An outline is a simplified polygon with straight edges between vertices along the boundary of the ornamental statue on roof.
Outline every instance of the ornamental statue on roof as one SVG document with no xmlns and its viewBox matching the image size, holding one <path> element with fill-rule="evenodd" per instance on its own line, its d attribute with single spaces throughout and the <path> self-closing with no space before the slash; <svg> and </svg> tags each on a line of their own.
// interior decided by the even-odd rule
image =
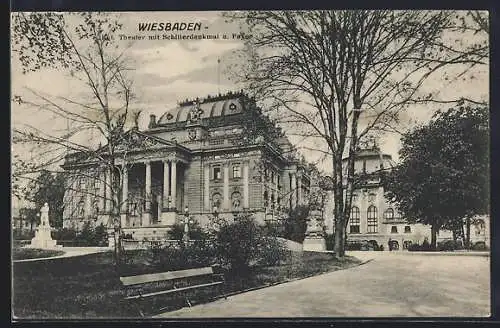
<svg viewBox="0 0 500 328">
<path fill-rule="evenodd" d="M 187 118 L 188 122 L 192 124 L 197 123 L 201 120 L 201 116 L 202 116 L 204 112 L 201 108 L 200 106 L 201 102 L 199 99 L 197 99 L 193 101 L 193 105 L 190 110 Z"/>
</svg>

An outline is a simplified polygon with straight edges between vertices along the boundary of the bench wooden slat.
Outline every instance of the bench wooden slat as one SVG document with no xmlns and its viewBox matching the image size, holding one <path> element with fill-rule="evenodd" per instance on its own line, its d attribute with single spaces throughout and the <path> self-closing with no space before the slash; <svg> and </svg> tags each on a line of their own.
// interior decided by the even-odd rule
<svg viewBox="0 0 500 328">
<path fill-rule="evenodd" d="M 187 270 L 172 271 L 160 273 L 139 275 L 135 276 L 120 277 L 120 280 L 124 286 L 128 286 L 132 285 L 149 283 L 152 282 L 165 281 L 182 278 L 212 274 L 213 274 L 213 267 L 203 267 L 205 268 L 185 269 Z"/>
<path fill-rule="evenodd" d="M 216 285 L 224 283 L 223 281 L 219 281 L 215 282 L 185 287 L 162 291 L 150 293 L 139 295 L 129 296 L 124 299 L 136 299 L 143 298 L 165 294 L 173 293 L 181 291 L 186 290 L 204 287 Z"/>
</svg>

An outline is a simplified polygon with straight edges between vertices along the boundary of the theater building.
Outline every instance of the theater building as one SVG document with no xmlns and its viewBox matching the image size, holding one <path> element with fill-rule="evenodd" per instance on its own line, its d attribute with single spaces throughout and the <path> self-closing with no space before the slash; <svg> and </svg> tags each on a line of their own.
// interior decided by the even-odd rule
<svg viewBox="0 0 500 328">
<path fill-rule="evenodd" d="M 250 135 L 248 125 L 263 126 L 269 122 L 254 101 L 241 92 L 183 102 L 159 117 L 151 114 L 148 129 L 141 131 L 137 128 L 132 129 L 123 137 L 124 142 L 118 150 L 117 163 L 125 173 L 121 186 L 121 198 L 125 200 L 121 205 L 121 217 L 124 233 L 132 235 L 136 239 L 163 239 L 172 225 L 183 220 L 186 214 L 205 226 L 214 215 L 230 219 L 244 211 L 252 214 L 256 220 L 262 223 L 268 219 L 278 219 L 288 209 L 304 202 L 308 195 L 310 182 L 305 165 L 299 162 L 290 142 L 283 135 L 272 143 L 263 135 Z M 87 161 L 80 152 L 67 155 L 63 168 L 70 172 L 80 172 L 69 183 L 65 196 L 64 223 L 66 227 L 80 228 L 84 222 L 103 223 L 111 227 L 109 219 L 111 204 L 109 187 L 116 174 L 98 171 L 98 178 L 87 178 L 81 172 L 95 170 L 99 165 L 94 159 Z"/>
</svg>

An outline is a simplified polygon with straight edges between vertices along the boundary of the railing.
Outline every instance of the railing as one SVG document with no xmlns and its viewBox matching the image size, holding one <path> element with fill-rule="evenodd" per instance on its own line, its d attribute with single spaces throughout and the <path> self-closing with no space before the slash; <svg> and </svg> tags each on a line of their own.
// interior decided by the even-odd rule
<svg viewBox="0 0 500 328">
<path fill-rule="evenodd" d="M 14 239 L 13 242 L 13 246 L 16 247 L 21 247 L 26 246 L 30 244 L 31 244 L 31 240 L 27 239 L 29 240 L 24 239 L 20 240 L 19 239 L 17 240 Z"/>
<path fill-rule="evenodd" d="M 182 246 L 186 242 L 178 240 L 142 240 L 122 239 L 122 245 L 124 249 L 129 250 L 142 249 L 146 249 L 154 247 L 168 247 L 177 248 Z M 199 241 L 197 240 L 189 240 L 187 245 L 191 245 Z"/>
<path fill-rule="evenodd" d="M 57 240 L 57 245 L 59 245 L 65 247 L 104 247 L 108 246 L 108 242 L 103 242 L 98 245 L 89 245 L 88 241 L 80 240 Z"/>
<path fill-rule="evenodd" d="M 213 140 L 209 140 L 209 145 L 221 145 L 225 143 L 225 139 L 211 139 Z"/>
</svg>

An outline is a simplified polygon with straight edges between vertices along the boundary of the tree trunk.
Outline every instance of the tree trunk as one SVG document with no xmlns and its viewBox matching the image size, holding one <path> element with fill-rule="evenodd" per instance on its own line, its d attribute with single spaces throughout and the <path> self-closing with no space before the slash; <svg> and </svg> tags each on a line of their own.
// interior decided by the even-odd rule
<svg viewBox="0 0 500 328">
<path fill-rule="evenodd" d="M 431 248 L 435 250 L 437 246 L 437 234 L 439 230 L 439 226 L 435 224 L 434 223 L 431 227 Z"/>
<path fill-rule="evenodd" d="M 115 224 L 114 229 L 114 253 L 115 265 L 119 266 L 122 262 L 122 257 L 121 232 L 121 228 Z"/>
<path fill-rule="evenodd" d="M 338 220 L 336 217 L 335 226 L 335 233 L 334 246 L 335 256 L 338 258 L 343 258 L 345 255 L 345 241 L 344 236 L 345 238 L 343 219 L 342 221 L 339 217 Z"/>
<path fill-rule="evenodd" d="M 471 221 L 469 217 L 467 217 L 466 220 L 466 244 L 465 248 L 468 249 L 470 248 L 470 235 L 471 225 Z"/>
</svg>

